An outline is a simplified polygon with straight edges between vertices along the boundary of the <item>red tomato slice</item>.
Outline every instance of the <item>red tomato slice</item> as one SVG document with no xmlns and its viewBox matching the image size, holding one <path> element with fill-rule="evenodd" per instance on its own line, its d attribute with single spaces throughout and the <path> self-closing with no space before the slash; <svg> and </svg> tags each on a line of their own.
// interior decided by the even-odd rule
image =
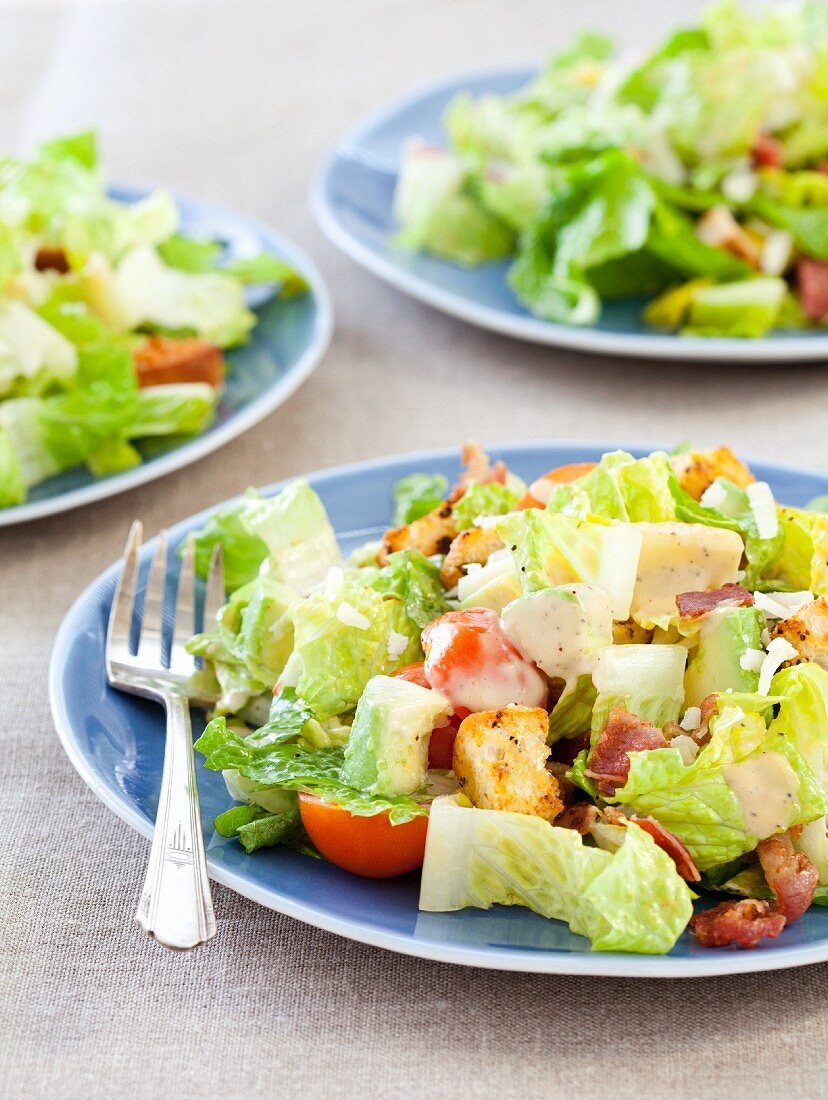
<svg viewBox="0 0 828 1100">
<path fill-rule="evenodd" d="M 352 873 L 368 878 L 386 878 L 404 874 L 419 868 L 423 862 L 428 822 L 427 816 L 419 816 L 404 824 L 392 825 L 386 812 L 369 817 L 353 815 L 339 805 L 326 802 L 313 795 L 299 792 L 299 805 L 302 822 L 311 840 L 322 855 L 336 865 Z"/>
<path fill-rule="evenodd" d="M 427 626 L 422 635 L 422 643 L 426 656 L 424 668 L 426 678 L 431 686 L 446 695 L 457 714 L 461 707 L 474 712 L 496 709 L 513 703 L 533 707 L 545 707 L 548 697 L 548 681 L 534 664 L 526 660 L 506 637 L 497 614 L 489 609 L 472 608 L 447 613 Z"/>
<path fill-rule="evenodd" d="M 430 735 L 428 761 L 429 768 L 451 770 L 454 741 L 461 722 L 470 712 L 465 708 L 459 708 L 448 720 L 446 725 L 435 728 Z M 422 662 L 403 667 L 392 675 L 415 683 L 424 688 L 432 688 L 425 677 L 424 666 Z"/>
</svg>

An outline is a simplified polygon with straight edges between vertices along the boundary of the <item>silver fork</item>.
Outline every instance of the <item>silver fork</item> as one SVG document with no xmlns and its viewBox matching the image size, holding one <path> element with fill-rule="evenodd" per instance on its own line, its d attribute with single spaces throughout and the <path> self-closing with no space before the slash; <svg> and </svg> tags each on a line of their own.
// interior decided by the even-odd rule
<svg viewBox="0 0 828 1100">
<path fill-rule="evenodd" d="M 162 944 L 170 948 L 187 949 L 209 940 L 216 932 L 200 819 L 189 705 L 206 705 L 215 700 L 197 680 L 195 659 L 185 651 L 185 643 L 196 630 L 194 545 L 189 543 L 180 569 L 168 662 L 164 660 L 163 610 L 167 571 L 167 536 L 163 530 L 159 536 L 141 612 L 137 653 L 131 652 L 130 637 L 134 614 L 142 525 L 136 520 L 130 531 L 124 554 L 123 565 L 110 612 L 106 644 L 106 670 L 111 686 L 164 704 L 167 716 L 164 762 L 156 822 L 147 873 L 136 914 L 139 924 Z M 225 598 L 220 547 L 216 546 L 210 565 L 204 603 L 204 623 L 211 622 Z"/>
</svg>

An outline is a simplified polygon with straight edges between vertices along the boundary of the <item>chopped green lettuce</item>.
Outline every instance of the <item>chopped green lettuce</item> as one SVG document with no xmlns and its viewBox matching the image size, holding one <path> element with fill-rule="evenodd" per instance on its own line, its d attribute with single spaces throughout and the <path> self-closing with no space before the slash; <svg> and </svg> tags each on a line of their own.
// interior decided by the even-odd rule
<svg viewBox="0 0 828 1100">
<path fill-rule="evenodd" d="M 678 749 L 670 747 L 628 754 L 631 766 L 625 785 L 617 790 L 613 800 L 640 816 L 652 815 L 684 843 L 701 872 L 730 861 L 755 848 L 759 841 L 774 833 L 821 818 L 825 812 L 825 800 L 820 785 L 792 741 L 775 729 L 768 729 L 760 714 L 742 709 L 735 695 L 720 698 L 719 715 L 711 720 L 711 739 L 690 764 L 685 764 Z"/>
<path fill-rule="evenodd" d="M 609 645 L 598 656 L 592 679 L 597 693 L 592 716 L 592 740 L 594 744 L 612 707 L 620 707 L 659 727 L 678 719 L 684 700 L 684 675 L 688 652 L 682 645 L 652 644 Z"/>
<path fill-rule="evenodd" d="M 372 676 L 391 673 L 422 658 L 419 626 L 410 619 L 401 600 L 394 596 L 387 596 L 369 587 L 345 581 L 339 591 L 327 593 L 319 590 L 294 605 L 292 614 L 296 645 L 284 674 L 285 680 L 294 684 L 298 695 L 307 701 L 318 719 L 323 720 L 352 711 Z"/>
<path fill-rule="evenodd" d="M 781 698 L 777 714 L 770 726 L 771 731 L 784 735 L 799 751 L 821 787 L 823 793 L 828 799 L 828 672 L 812 661 L 782 669 L 776 673 L 771 685 L 771 693 Z M 828 819 L 824 816 L 805 824 L 799 837 L 794 840 L 795 845 L 818 868 L 820 885 L 828 885 Z"/>
<path fill-rule="evenodd" d="M 609 520 L 620 520 L 628 523 L 647 522 L 655 523 L 671 521 L 676 518 L 676 508 L 670 486 L 671 469 L 667 455 L 657 451 L 644 458 L 637 459 L 623 450 L 605 454 L 595 468 L 573 482 L 556 487 L 546 505 L 549 512 L 562 512 L 584 518 L 594 516 Z"/>
<path fill-rule="evenodd" d="M 639 826 L 630 825 L 617 852 L 587 846 L 576 830 L 557 828 L 540 818 L 522 814 L 472 808 L 462 796 L 446 796 L 435 800 L 431 809 L 420 895 L 421 910 L 442 912 L 471 907 L 487 909 L 494 904 L 523 905 L 548 918 L 565 920 L 574 933 L 588 937 L 595 950 L 665 953 L 671 949 L 692 915 L 692 895 L 670 859 Z"/>
<path fill-rule="evenodd" d="M 274 497 L 248 496 L 239 515 L 240 523 L 248 533 L 264 543 L 268 553 L 265 568 L 271 576 L 294 589 L 300 595 L 304 595 L 323 580 L 329 568 L 341 564 L 342 556 L 324 506 L 316 493 L 303 478 L 289 484 Z"/>
<path fill-rule="evenodd" d="M 342 775 L 344 753 L 341 747 L 335 746 L 319 749 L 308 749 L 287 732 L 275 735 L 266 733 L 252 747 L 250 741 L 257 741 L 257 733 L 243 738 L 229 728 L 225 718 L 219 716 L 211 722 L 195 745 L 196 750 L 205 755 L 205 766 L 211 770 L 232 769 L 264 788 L 305 791 L 342 806 L 356 816 L 368 816 L 388 812 L 392 823 L 399 824 L 428 813 L 427 806 L 410 796 L 385 797 L 357 790 L 344 782 Z"/>
<path fill-rule="evenodd" d="M 394 487 L 394 506 L 392 522 L 396 527 L 409 524 L 432 511 L 442 503 L 448 490 L 448 480 L 442 475 L 437 474 L 415 473 L 406 476 L 397 481 Z"/>
<path fill-rule="evenodd" d="M 605 591 L 609 597 L 613 618 L 622 622 L 628 619 L 641 546 L 641 536 L 633 526 L 598 521 L 593 522 L 537 509 L 527 509 L 504 517 L 497 525 L 497 530 L 506 545 L 512 547 L 517 578 L 525 594 L 561 584 L 581 582 Z"/>
<path fill-rule="evenodd" d="M 241 515 L 250 496 L 259 496 L 254 490 L 248 490 L 248 497 L 224 509 L 218 510 L 210 514 L 202 527 L 191 536 L 195 546 L 195 563 L 197 575 L 203 579 L 207 577 L 209 566 L 215 546 L 221 545 L 225 584 L 228 591 L 232 592 L 255 579 L 262 563 L 268 555 L 267 545 L 256 535 L 251 533 L 242 522 Z"/>
<path fill-rule="evenodd" d="M 482 485 L 472 484 L 453 507 L 454 516 L 459 531 L 472 527 L 476 518 L 483 516 L 494 516 L 503 515 L 512 511 L 522 495 L 522 486 L 504 485 L 495 482 Z"/>
</svg>

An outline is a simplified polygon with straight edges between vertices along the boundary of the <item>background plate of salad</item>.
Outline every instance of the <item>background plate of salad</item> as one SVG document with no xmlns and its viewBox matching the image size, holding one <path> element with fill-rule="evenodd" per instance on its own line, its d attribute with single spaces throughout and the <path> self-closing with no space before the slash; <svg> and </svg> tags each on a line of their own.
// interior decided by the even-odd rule
<svg viewBox="0 0 828 1100">
<path fill-rule="evenodd" d="M 828 528 L 824 508 L 826 475 L 758 462 L 749 472 L 729 451 L 644 454 L 538 443 L 499 446 L 489 462 L 473 449 L 463 477 L 457 451 L 441 451 L 343 467 L 253 493 L 186 520 L 169 532 L 174 544 L 194 535 L 202 572 L 217 541 L 224 547 L 229 604 L 192 644 L 222 688 L 216 715 L 207 728 L 196 714 L 198 780 L 210 875 L 258 903 L 350 938 L 419 957 L 499 969 L 629 976 L 698 976 L 785 967 L 828 959 L 828 910 L 814 876 L 827 876 L 824 801 L 828 686 L 823 635 L 813 659 L 775 671 L 807 634 L 772 625 L 827 587 L 823 546 Z M 478 762 L 485 766 L 489 741 L 506 735 L 498 723 L 545 720 L 545 680 L 499 636 L 504 628 L 528 652 L 531 621 L 517 616 L 525 583 L 543 600 L 559 601 L 557 616 L 591 585 L 548 586 L 548 540 L 603 593 L 607 616 L 632 614 L 611 646 L 598 652 L 592 685 L 579 674 L 549 710 L 563 746 L 616 696 L 671 734 L 674 748 L 634 752 L 620 817 L 612 786 L 604 789 L 591 825 L 599 846 L 588 846 L 573 822 L 559 829 L 546 750 L 523 757 L 516 796 L 533 803 L 472 810 L 436 753 L 446 733 L 431 655 L 436 625 L 473 612 L 487 619 L 484 648 L 518 674 L 528 705 L 489 713 Z M 81 595 L 58 631 L 49 685 L 56 727 L 72 763 L 97 796 L 129 825 L 149 837 L 156 809 L 163 755 L 163 714 L 156 706 L 109 689 L 103 667 L 106 623 L 119 569 L 115 564 Z M 753 950 L 709 947 L 687 928 L 696 892 L 703 911 L 725 896 L 773 897 L 763 879 L 784 885 L 770 859 L 778 855 L 796 883 L 810 875 L 797 912 L 782 916 L 771 900 L 752 903 L 774 923 Z M 676 622 L 669 584 L 685 555 L 684 580 L 701 589 L 738 576 L 743 584 L 701 593 L 713 628 Z M 460 530 L 458 547 L 485 544 L 498 525 L 525 567 L 469 553 L 465 581 L 448 591 L 459 554 L 447 552 L 448 522 Z M 757 759 L 768 775 L 789 777 L 752 811 L 771 822 L 748 821 L 750 795 L 738 776 L 757 775 Z M 792 822 L 808 822 L 781 835 L 809 850 L 808 859 L 750 847 Z M 326 835 L 323 806 L 355 827 L 378 822 L 379 837 Z M 428 824 L 422 894 L 417 873 L 369 879 L 348 872 L 391 874 L 416 866 L 417 828 Z M 599 774 L 595 748 L 567 773 L 584 792 Z M 572 628 L 560 645 L 585 657 L 598 633 Z M 476 807 L 501 795 L 484 789 L 485 770 L 463 786 Z M 425 769 L 428 744 L 428 786 L 386 787 L 409 781 L 408 768 Z M 354 858 L 383 849 L 393 864 L 353 867 Z M 719 717 L 688 703 L 718 689 Z M 482 715 L 473 711 L 453 736 L 475 738 Z M 660 549 L 644 571 L 631 538 Z M 535 734 L 515 727 L 507 739 L 527 747 Z M 454 741 L 455 776 L 474 760 L 473 743 L 460 763 Z M 668 822 L 659 840 L 636 823 Z M 582 622 L 593 621 L 597 606 L 581 601 Z M 592 885 L 572 890 L 585 866 Z M 153 546 L 141 552 L 144 584 Z M 506 685 L 500 675 L 466 682 Z M 388 850 L 388 832 L 401 840 Z"/>
<path fill-rule="evenodd" d="M 240 434 L 285 401 L 315 367 L 329 343 L 332 319 L 328 293 L 315 267 L 299 249 L 268 226 L 242 214 L 201 201 L 123 186 L 106 188 L 93 134 L 85 133 L 47 143 L 26 159 L 0 158 L 0 526 L 38 518 L 110 496 L 190 463 Z"/>
<path fill-rule="evenodd" d="M 420 300 L 477 325 L 532 341 L 607 353 L 680 359 L 817 360 L 828 355 L 828 15 L 823 4 L 768 5 L 755 9 L 724 1 L 708 9 L 698 26 L 679 30 L 646 54 L 621 58 L 601 34 L 584 34 L 540 70 L 495 71 L 463 76 L 428 86 L 375 113 L 343 138 L 315 181 L 312 200 L 318 221 L 331 240 L 370 271 Z"/>
</svg>

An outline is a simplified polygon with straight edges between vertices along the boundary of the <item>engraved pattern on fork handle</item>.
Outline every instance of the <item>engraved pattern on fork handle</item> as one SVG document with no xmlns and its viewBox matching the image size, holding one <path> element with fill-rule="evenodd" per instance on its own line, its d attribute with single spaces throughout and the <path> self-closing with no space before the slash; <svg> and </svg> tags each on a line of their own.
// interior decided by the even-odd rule
<svg viewBox="0 0 828 1100">
<path fill-rule="evenodd" d="M 170 948 L 187 949 L 209 940 L 216 930 L 201 829 L 188 699 L 173 693 L 165 693 L 163 697 L 167 713 L 167 729 L 162 780 L 156 822 L 147 874 L 136 914 L 139 923 L 162 944 Z"/>
</svg>

